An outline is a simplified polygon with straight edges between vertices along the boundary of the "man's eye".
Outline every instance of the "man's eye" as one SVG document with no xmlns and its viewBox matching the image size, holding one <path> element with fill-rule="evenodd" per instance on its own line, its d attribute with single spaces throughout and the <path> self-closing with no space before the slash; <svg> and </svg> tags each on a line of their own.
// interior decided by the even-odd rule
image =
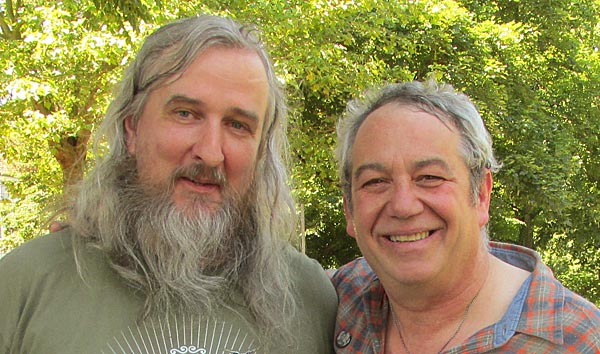
<svg viewBox="0 0 600 354">
<path fill-rule="evenodd" d="M 176 113 L 179 117 L 187 119 L 191 117 L 192 115 L 193 114 L 189 111 L 185 110 L 180 110 L 176 111 Z"/>
<path fill-rule="evenodd" d="M 248 126 L 245 124 L 241 122 L 237 121 L 233 120 L 235 121 L 231 121 L 230 126 L 231 124 L 231 127 L 237 130 L 250 130 Z"/>
<path fill-rule="evenodd" d="M 366 181 L 361 185 L 364 187 L 369 187 L 378 185 L 385 182 L 386 181 L 382 178 L 374 178 Z"/>
<path fill-rule="evenodd" d="M 426 185 L 433 186 L 441 184 L 445 179 L 443 177 L 435 175 L 424 175 L 419 177 L 418 182 L 419 182 Z"/>
</svg>

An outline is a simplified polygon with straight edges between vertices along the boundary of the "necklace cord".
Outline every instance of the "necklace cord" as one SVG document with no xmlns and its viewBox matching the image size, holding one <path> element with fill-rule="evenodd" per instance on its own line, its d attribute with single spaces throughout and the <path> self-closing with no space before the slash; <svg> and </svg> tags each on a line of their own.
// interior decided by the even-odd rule
<svg viewBox="0 0 600 354">
<path fill-rule="evenodd" d="M 461 320 L 458 326 L 455 331 L 438 352 L 438 354 L 442 353 L 450 343 L 457 336 L 464 324 L 467 318 L 470 311 L 471 307 L 479 295 L 484 286 L 486 281 L 484 281 L 484 282 L 475 295 L 471 300 L 467 306 L 464 312 Z M 399 319 L 390 301 L 390 308 L 394 324 L 399 336 L 404 349 L 407 354 L 412 354 L 409 350 L 403 336 L 401 332 L 401 324 Z M 490 271 L 488 267 L 488 274 L 484 280 L 487 280 Z"/>
</svg>

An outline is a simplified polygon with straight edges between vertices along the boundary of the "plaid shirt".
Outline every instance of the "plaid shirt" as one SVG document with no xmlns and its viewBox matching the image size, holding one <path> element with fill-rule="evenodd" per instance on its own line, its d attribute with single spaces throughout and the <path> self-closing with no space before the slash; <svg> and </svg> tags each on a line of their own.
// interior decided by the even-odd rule
<svg viewBox="0 0 600 354">
<path fill-rule="evenodd" d="M 600 310 L 587 300 L 567 289 L 555 279 L 550 269 L 542 263 L 539 254 L 532 250 L 520 246 L 490 242 L 492 254 L 504 261 L 524 269 L 532 273 L 512 302 L 504 317 L 497 323 L 479 331 L 458 346 L 446 349 L 445 354 L 466 353 L 600 353 Z M 335 333 L 335 349 L 337 354 L 383 354 L 385 329 L 389 304 L 383 288 L 378 279 L 364 258 L 359 258 L 330 273 L 339 298 L 339 303 Z"/>
</svg>

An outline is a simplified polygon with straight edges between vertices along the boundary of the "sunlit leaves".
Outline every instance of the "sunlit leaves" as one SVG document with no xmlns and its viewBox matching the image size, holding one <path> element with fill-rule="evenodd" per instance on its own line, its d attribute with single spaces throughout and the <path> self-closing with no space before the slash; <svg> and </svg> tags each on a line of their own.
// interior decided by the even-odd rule
<svg viewBox="0 0 600 354">
<path fill-rule="evenodd" d="M 7 185 L 14 203 L 2 212 L 5 237 L 17 240 L 27 239 L 42 232 L 41 222 L 44 218 L 43 207 L 62 191 L 63 183 L 63 168 L 57 158 L 64 155 L 57 142 L 70 137 L 82 143 L 84 153 L 89 133 L 103 114 L 116 78 L 120 73 L 121 63 L 128 60 L 132 47 L 132 41 L 137 38 L 131 27 L 111 32 L 103 25 L 92 25 L 90 20 L 80 9 L 61 3 L 32 2 L 26 3 L 19 13 L 21 39 L 0 41 L 3 50 L 0 59 L 3 70 L 0 76 L 0 109 L 4 122 L 0 127 L 3 137 L 0 141 L 1 157 L 10 169 L 1 172 L 11 176 L 13 182 Z"/>
</svg>

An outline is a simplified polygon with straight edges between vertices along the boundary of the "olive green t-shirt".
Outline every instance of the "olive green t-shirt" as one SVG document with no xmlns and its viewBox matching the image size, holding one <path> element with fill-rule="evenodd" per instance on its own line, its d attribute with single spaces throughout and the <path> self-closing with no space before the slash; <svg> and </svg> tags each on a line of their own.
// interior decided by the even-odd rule
<svg viewBox="0 0 600 354">
<path fill-rule="evenodd" d="M 61 232 L 43 236 L 28 242 L 0 259 L 0 354 L 34 354 L 59 353 L 63 354 L 106 353 L 198 353 L 203 354 L 268 353 L 258 342 L 252 318 L 240 297 L 233 294 L 231 303 L 210 316 L 182 311 L 180 315 L 154 315 L 140 321 L 144 298 L 130 287 L 109 267 L 103 254 L 95 249 L 80 257 L 81 276 L 77 270 L 73 254 L 71 229 L 67 228 Z M 300 304 L 298 318 L 294 320 L 297 327 L 294 331 L 297 350 L 281 349 L 276 352 L 311 354 L 332 353 L 332 338 L 338 297 L 320 265 L 290 247 L 290 259 Z"/>
</svg>

